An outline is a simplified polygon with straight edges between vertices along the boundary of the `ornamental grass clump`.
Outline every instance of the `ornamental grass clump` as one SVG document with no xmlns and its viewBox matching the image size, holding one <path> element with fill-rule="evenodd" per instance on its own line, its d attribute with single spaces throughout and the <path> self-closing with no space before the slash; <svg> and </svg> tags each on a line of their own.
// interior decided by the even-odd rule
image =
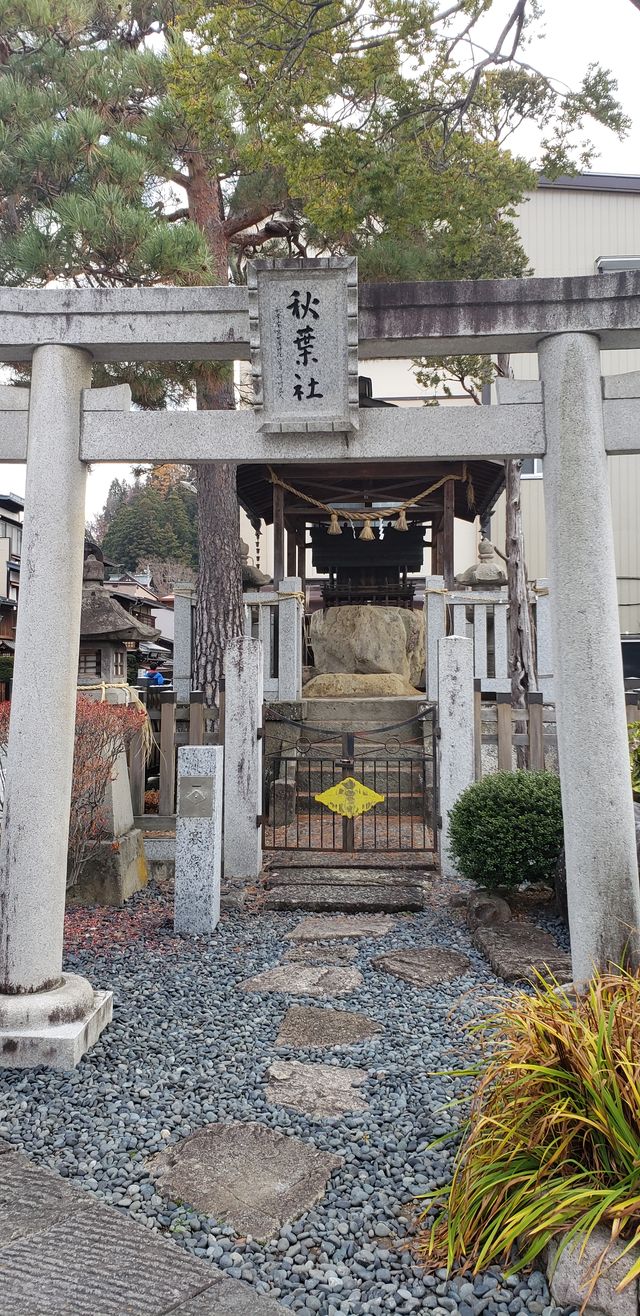
<svg viewBox="0 0 640 1316">
<path fill-rule="evenodd" d="M 547 882 L 553 880 L 563 841 L 563 832 L 560 781 L 554 773 L 519 771 L 490 774 L 472 785 L 459 796 L 449 815 L 449 841 L 451 853 L 462 875 L 489 889 L 497 887 L 516 887 L 525 883 Z"/>
<path fill-rule="evenodd" d="M 595 975 L 586 995 L 574 1001 L 552 983 L 539 981 L 532 995 L 521 994 L 490 1021 L 483 1039 L 489 1053 L 479 1072 L 479 1079 L 445 1199 L 436 1220 L 420 1239 L 420 1250 L 432 1265 L 479 1270 L 496 1263 L 511 1269 L 533 1263 L 552 1240 L 558 1241 L 559 1254 L 577 1234 L 589 1235 L 597 1225 L 605 1226 L 612 1242 L 622 1240 L 629 1265 L 620 1290 L 640 1275 L 640 1263 L 630 1252 L 640 1241 L 640 974 L 621 971 L 611 975 Z M 595 1282 L 607 1263 L 606 1252 L 591 1279 Z M 425 1220 L 437 1203 L 432 1200 L 421 1218 Z"/>
</svg>

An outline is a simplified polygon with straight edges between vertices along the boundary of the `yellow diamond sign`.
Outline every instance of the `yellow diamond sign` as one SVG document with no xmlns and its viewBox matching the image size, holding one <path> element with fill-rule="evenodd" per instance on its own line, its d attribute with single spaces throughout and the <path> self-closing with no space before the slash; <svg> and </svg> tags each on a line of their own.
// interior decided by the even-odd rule
<svg viewBox="0 0 640 1316">
<path fill-rule="evenodd" d="M 353 818 L 367 812 L 383 801 L 385 797 L 361 783 L 352 777 L 347 777 L 332 787 L 319 794 L 315 794 L 315 800 L 325 805 L 333 812 L 348 818 Z"/>
</svg>

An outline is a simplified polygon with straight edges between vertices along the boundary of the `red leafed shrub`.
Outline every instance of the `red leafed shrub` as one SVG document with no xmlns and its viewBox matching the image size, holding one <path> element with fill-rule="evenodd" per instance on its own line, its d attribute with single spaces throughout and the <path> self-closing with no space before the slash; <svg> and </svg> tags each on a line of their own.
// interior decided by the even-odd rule
<svg viewBox="0 0 640 1316">
<path fill-rule="evenodd" d="M 80 695 L 77 700 L 74 755 L 69 832 L 68 886 L 76 885 L 82 869 L 95 850 L 109 835 L 104 807 L 107 788 L 113 777 L 117 758 L 143 726 L 146 715 L 143 709 L 133 705 L 119 705 L 94 701 Z M 10 706 L 7 701 L 0 704 L 0 745 L 7 745 Z"/>
</svg>

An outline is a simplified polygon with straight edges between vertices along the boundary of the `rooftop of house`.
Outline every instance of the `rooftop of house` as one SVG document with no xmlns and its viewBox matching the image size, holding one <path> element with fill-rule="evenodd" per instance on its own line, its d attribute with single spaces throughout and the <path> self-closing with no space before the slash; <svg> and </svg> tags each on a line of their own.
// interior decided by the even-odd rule
<svg viewBox="0 0 640 1316">
<path fill-rule="evenodd" d="M 24 498 L 18 495 L 11 493 L 6 494 L 0 494 L 0 510 L 12 513 L 18 515 L 24 511 Z"/>
<path fill-rule="evenodd" d="M 603 173 L 587 173 L 572 175 L 563 175 L 553 179 L 548 179 L 543 175 L 539 177 L 538 184 L 540 189 L 572 190 L 627 193 L 640 195 L 640 175 L 615 174 Z"/>
</svg>

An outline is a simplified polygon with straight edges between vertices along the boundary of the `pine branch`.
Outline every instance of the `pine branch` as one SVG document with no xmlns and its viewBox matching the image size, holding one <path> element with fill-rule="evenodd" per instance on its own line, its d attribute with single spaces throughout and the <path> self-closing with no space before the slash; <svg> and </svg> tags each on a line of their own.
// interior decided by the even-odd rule
<svg viewBox="0 0 640 1316">
<path fill-rule="evenodd" d="M 275 213 L 280 207 L 283 202 L 265 201 L 237 215 L 229 217 L 223 224 L 223 231 L 227 239 L 231 238 L 247 229 L 257 225 Z"/>
</svg>

